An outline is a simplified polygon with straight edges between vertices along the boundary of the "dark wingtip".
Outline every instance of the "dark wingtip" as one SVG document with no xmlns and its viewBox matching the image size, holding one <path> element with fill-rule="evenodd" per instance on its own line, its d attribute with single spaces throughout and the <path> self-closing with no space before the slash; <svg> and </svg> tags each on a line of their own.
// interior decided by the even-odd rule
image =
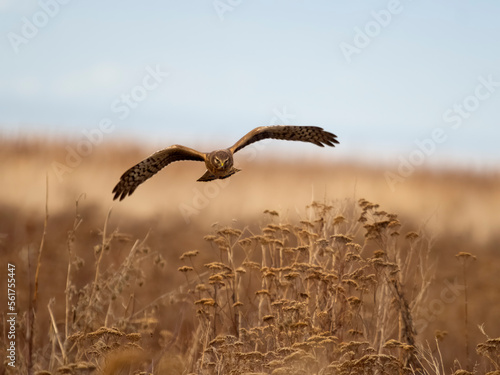
<svg viewBox="0 0 500 375">
<path fill-rule="evenodd" d="M 119 201 L 122 201 L 127 195 L 131 194 L 133 190 L 132 191 L 128 191 L 120 188 L 120 181 L 114 188 L 112 192 L 113 194 L 114 192 L 113 200 L 115 200 L 119 199 Z"/>
<path fill-rule="evenodd" d="M 113 188 L 112 193 L 113 195 L 114 193 L 113 200 L 116 200 L 120 195 L 119 188 L 119 184 L 121 183 L 119 183 Z"/>
<path fill-rule="evenodd" d="M 113 199 L 114 200 L 119 199 L 117 200 L 122 201 L 129 193 L 126 191 L 119 191 L 118 193 L 117 191 Z"/>
<path fill-rule="evenodd" d="M 339 144 L 339 140 L 338 142 L 337 137 L 335 134 L 327 132 L 327 133 L 329 137 L 328 141 L 325 142 L 328 146 L 335 147 L 335 144 Z"/>
</svg>

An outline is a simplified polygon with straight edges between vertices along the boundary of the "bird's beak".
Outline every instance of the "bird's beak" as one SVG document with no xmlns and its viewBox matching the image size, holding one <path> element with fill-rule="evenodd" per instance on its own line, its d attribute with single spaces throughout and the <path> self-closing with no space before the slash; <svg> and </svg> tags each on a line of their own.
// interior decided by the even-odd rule
<svg viewBox="0 0 500 375">
<path fill-rule="evenodd" d="M 220 162 L 222 167 L 224 167 L 224 163 L 226 162 L 222 161 Z"/>
</svg>

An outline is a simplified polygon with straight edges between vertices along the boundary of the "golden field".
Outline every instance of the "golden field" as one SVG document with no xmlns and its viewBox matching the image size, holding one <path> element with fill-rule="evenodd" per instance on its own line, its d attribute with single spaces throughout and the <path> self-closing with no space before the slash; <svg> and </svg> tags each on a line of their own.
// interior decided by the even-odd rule
<svg viewBox="0 0 500 375">
<path fill-rule="evenodd" d="M 121 202 L 113 201 L 111 191 L 123 172 L 153 151 L 130 143 L 98 145 L 86 155 L 67 163 L 70 142 L 33 140 L 2 140 L 0 146 L 0 171 L 2 191 L 0 198 L 0 244 L 4 286 L 7 280 L 7 263 L 16 265 L 16 369 L 4 359 L 1 373 L 78 374 L 234 374 L 253 373 L 276 374 L 391 374 L 414 373 L 437 374 L 500 372 L 500 315 L 499 284 L 500 173 L 419 169 L 391 190 L 384 173 L 395 170 L 335 160 L 335 150 L 314 148 L 301 162 L 285 162 L 264 148 L 236 153 L 235 163 L 243 171 L 226 180 L 207 183 L 196 182 L 206 169 L 200 162 L 173 163 Z M 334 161 L 313 163 L 314 153 L 330 152 Z M 1 323 L 5 346 L 8 329 L 5 313 Z M 0 294 L 1 310 L 7 312 L 7 294 Z"/>
</svg>

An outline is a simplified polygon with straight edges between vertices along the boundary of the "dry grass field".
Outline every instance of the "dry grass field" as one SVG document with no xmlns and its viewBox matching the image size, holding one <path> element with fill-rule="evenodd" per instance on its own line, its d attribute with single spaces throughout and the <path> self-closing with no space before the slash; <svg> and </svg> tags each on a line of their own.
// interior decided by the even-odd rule
<svg viewBox="0 0 500 375">
<path fill-rule="evenodd" d="M 205 170 L 201 162 L 174 163 L 121 202 L 112 201 L 111 191 L 123 172 L 151 152 L 132 144 L 101 144 L 79 159 L 67 159 L 71 142 L 0 139 L 0 233 L 2 337 L 0 374 L 325 374 L 500 374 L 500 232 L 500 173 L 419 169 L 391 190 L 384 176 L 387 168 L 332 161 L 313 165 L 310 157 L 302 162 L 268 161 L 274 156 L 265 150 L 237 153 L 236 166 L 244 170 L 227 180 L 204 183 L 195 182 Z M 15 336 L 15 369 L 8 364 L 9 335 L 7 285 L 9 263 L 15 266 L 16 311 Z"/>
</svg>

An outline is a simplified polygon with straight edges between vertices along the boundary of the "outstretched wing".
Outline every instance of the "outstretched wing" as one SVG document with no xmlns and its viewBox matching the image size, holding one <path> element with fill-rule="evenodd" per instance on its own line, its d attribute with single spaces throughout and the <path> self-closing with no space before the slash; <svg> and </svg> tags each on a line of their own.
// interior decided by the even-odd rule
<svg viewBox="0 0 500 375">
<path fill-rule="evenodd" d="M 158 151 L 129 169 L 121 176 L 120 180 L 113 190 L 114 195 L 113 199 L 118 199 L 123 200 L 127 195 L 131 195 L 139 185 L 151 177 L 164 167 L 173 162 L 183 160 L 205 161 L 205 154 L 184 146 L 178 145 L 174 145 Z"/>
<path fill-rule="evenodd" d="M 249 132 L 231 147 L 230 150 L 234 153 L 243 148 L 253 143 L 263 139 L 269 138 L 293 141 L 311 142 L 323 148 L 325 144 L 332 147 L 339 143 L 337 140 L 335 135 L 326 131 L 319 127 L 313 126 L 264 126 L 262 127 L 258 127 Z"/>
</svg>

